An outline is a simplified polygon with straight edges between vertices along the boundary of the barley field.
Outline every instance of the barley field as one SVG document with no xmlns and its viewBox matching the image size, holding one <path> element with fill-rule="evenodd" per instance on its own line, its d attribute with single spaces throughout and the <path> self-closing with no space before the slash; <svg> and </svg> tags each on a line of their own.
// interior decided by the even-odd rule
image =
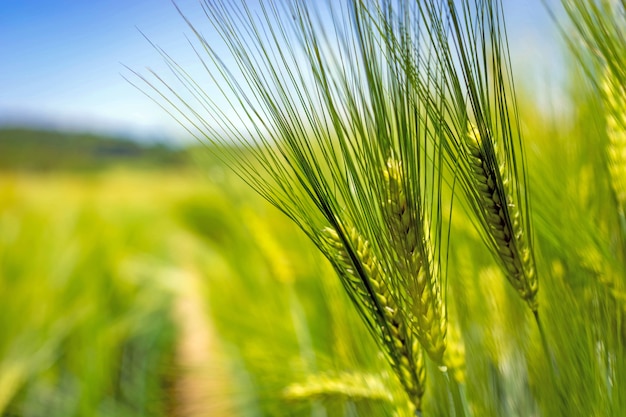
<svg viewBox="0 0 626 417">
<path fill-rule="evenodd" d="M 293 1 L 291 9 L 269 6 L 251 11 L 244 2 L 202 1 L 209 23 L 222 34 L 235 62 L 223 60 L 191 22 L 192 41 L 213 84 L 200 85 L 165 52 L 156 48 L 173 71 L 171 78 L 129 69 L 128 80 L 161 104 L 204 145 L 181 148 L 135 144 L 118 139 L 81 137 L 41 131 L 0 130 L 0 416 L 426 416 L 626 416 L 626 9 L 621 2 L 563 0 L 564 53 L 570 60 L 560 109 L 546 110 L 536 104 L 531 89 L 517 80 L 510 60 L 500 1 L 413 2 L 349 1 L 319 21 L 306 1 Z M 232 108 L 223 108 L 208 89 L 215 83 Z"/>
</svg>

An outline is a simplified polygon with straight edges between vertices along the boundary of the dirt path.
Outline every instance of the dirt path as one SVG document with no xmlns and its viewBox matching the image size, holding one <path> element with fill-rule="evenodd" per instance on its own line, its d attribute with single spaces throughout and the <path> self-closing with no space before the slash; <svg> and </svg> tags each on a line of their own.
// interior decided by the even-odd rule
<svg viewBox="0 0 626 417">
<path fill-rule="evenodd" d="M 197 275 L 186 271 L 180 271 L 176 279 L 180 284 L 177 293 L 177 300 L 175 306 L 175 319 L 179 329 L 179 335 L 177 349 L 177 364 L 179 376 L 175 385 L 174 417 L 232 417 L 236 416 L 232 402 L 232 396 L 227 395 L 231 385 L 226 363 L 220 356 L 220 350 L 215 333 L 206 310 L 206 299 L 203 295 L 202 283 Z"/>
</svg>

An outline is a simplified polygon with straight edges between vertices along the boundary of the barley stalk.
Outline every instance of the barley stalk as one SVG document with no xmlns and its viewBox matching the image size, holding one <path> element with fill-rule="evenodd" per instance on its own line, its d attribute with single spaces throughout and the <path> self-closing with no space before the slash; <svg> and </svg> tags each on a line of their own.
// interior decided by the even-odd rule
<svg viewBox="0 0 626 417">
<path fill-rule="evenodd" d="M 475 126 L 471 126 L 468 132 L 466 144 L 469 154 L 472 182 L 477 192 L 479 203 L 488 227 L 487 232 L 495 247 L 508 280 L 527 303 L 533 312 L 537 313 L 538 307 L 537 299 L 538 281 L 533 256 L 523 228 L 520 210 L 515 201 L 511 180 L 508 175 L 504 161 L 500 162 L 495 150 L 495 142 L 489 142 L 492 138 L 482 138 L 480 132 Z"/>
<path fill-rule="evenodd" d="M 384 273 L 368 242 L 352 227 L 345 235 L 346 243 L 345 245 L 336 230 L 327 227 L 323 232 L 325 238 L 332 250 L 331 256 L 334 264 L 354 301 L 367 312 L 373 314 L 376 327 L 375 332 L 386 351 L 392 367 L 416 410 L 421 410 L 421 401 L 425 388 L 426 370 L 423 352 L 418 340 L 414 338 L 410 330 L 408 318 L 399 307 L 385 280 Z"/>
<path fill-rule="evenodd" d="M 432 271 L 428 242 L 423 212 L 418 201 L 408 200 L 403 179 L 402 167 L 399 161 L 389 158 L 384 172 L 387 188 L 387 199 L 384 205 L 387 223 L 390 231 L 395 252 L 398 271 L 408 283 L 408 292 L 414 298 L 413 305 L 412 317 L 416 322 L 416 330 L 418 339 L 432 360 L 441 365 L 443 364 L 443 355 L 446 347 L 445 340 L 447 324 L 443 310 L 438 283 Z"/>
</svg>

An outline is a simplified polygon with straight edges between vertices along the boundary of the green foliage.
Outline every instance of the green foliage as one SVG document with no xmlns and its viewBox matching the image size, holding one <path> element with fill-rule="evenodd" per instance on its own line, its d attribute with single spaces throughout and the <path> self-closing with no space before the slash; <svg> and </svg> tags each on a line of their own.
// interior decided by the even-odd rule
<svg viewBox="0 0 626 417">
<path fill-rule="evenodd" d="M 77 416 L 88 415 L 111 416 L 166 415 L 169 405 L 163 381 L 171 367 L 175 331 L 170 313 L 171 294 L 155 281 L 157 270 L 144 258 L 146 250 L 155 254 L 165 250 L 151 235 L 146 223 L 137 223 L 132 209 L 99 205 L 89 197 L 92 185 L 78 180 L 31 179 L 4 176 L 0 181 L 0 295 L 2 301 L 0 319 L 0 414 L 10 416 Z M 49 195 L 64 197 L 50 200 Z"/>
<path fill-rule="evenodd" d="M 182 167 L 189 163 L 188 155 L 184 149 L 175 149 L 163 144 L 141 144 L 123 138 L 99 136 L 94 134 L 85 134 L 38 130 L 27 128 L 0 128 L 0 171 L 49 172 L 53 171 L 78 172 L 95 171 L 116 166 L 122 166 L 138 168 Z"/>
</svg>

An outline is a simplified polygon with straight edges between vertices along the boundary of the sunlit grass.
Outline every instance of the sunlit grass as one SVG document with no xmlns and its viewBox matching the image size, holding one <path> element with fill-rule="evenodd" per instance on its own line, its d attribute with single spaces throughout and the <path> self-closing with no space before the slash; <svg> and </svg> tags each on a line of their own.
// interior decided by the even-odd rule
<svg viewBox="0 0 626 417">
<path fill-rule="evenodd" d="M 166 212 L 155 197 L 168 189 L 164 180 L 164 188 L 146 194 L 131 190 L 145 190 L 146 177 L 114 174 L 110 176 L 95 177 L 63 176 L 28 176 L 4 174 L 0 180 L 0 293 L 2 301 L 0 320 L 0 410 L 9 415 L 139 415 L 166 415 L 169 402 L 164 383 L 173 366 L 173 345 L 176 333 L 170 312 L 172 297 L 163 269 L 172 261 L 171 242 L 157 237 L 171 233 L 173 222 L 165 223 Z"/>
</svg>

